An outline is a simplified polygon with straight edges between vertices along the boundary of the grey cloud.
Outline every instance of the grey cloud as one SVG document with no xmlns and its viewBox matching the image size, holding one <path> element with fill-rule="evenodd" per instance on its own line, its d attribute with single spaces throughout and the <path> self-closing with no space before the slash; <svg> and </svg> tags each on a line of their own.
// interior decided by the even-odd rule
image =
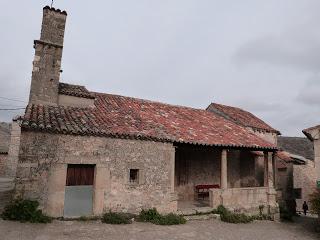
<svg viewBox="0 0 320 240">
<path fill-rule="evenodd" d="M 274 0 L 262 1 L 246 0 L 240 1 L 196 0 L 163 0 L 159 1 L 139 0 L 119 0 L 71 1 L 55 0 L 55 7 L 68 10 L 68 18 L 63 60 L 63 72 L 61 81 L 84 85 L 90 90 L 117 94 L 200 108 L 206 108 L 210 102 L 217 102 L 241 107 L 252 112 L 286 135 L 301 135 L 301 129 L 317 121 L 319 116 L 316 90 L 309 90 L 310 76 L 318 74 L 320 67 L 320 33 L 318 29 L 320 18 L 318 11 L 320 4 L 319 0 Z M 51 1 L 8 1 L 0 1 L 0 8 L 4 10 L 0 16 L 0 28 L 3 34 L 0 40 L 0 96 L 27 101 L 28 97 L 34 51 L 33 40 L 39 38 L 43 3 L 49 5 Z M 21 111 L 0 111 L 0 121 L 9 121 Z M 0 100 L 0 105 L 15 106 L 21 103 Z M 318 89 L 315 84 L 312 89 Z"/>
<path fill-rule="evenodd" d="M 237 63 L 241 64 L 256 63 L 262 63 L 269 64 L 276 67 L 290 67 L 294 69 L 300 69 L 306 71 L 318 72 L 320 68 L 320 36 L 317 25 L 320 20 L 319 16 L 316 18 L 310 17 L 307 22 L 297 24 L 276 34 L 269 34 L 249 41 L 239 47 L 234 56 Z"/>
<path fill-rule="evenodd" d="M 309 105 L 317 107 L 319 110 L 320 108 L 320 75 L 318 75 L 307 81 L 301 90 L 297 97 L 297 101 L 302 103 L 306 105 Z"/>
</svg>

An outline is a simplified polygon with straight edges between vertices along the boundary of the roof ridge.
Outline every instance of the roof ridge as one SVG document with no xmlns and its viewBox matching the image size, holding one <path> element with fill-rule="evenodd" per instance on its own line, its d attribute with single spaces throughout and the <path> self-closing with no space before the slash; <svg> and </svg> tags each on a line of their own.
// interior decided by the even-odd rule
<svg viewBox="0 0 320 240">
<path fill-rule="evenodd" d="M 110 96 L 121 97 L 129 99 L 137 100 L 138 101 L 150 103 L 159 104 L 172 107 L 184 108 L 194 110 L 206 112 L 209 112 L 204 109 L 200 108 L 196 108 L 182 105 L 166 103 L 154 100 L 144 99 L 135 97 L 125 96 L 117 94 L 105 93 L 91 91 L 91 93 L 98 95 L 106 95 Z"/>
<path fill-rule="evenodd" d="M 232 120 L 236 122 L 238 124 L 242 125 L 246 127 L 250 127 L 255 129 L 260 130 L 275 132 L 279 134 L 281 133 L 276 129 L 271 126 L 263 120 L 254 114 L 249 111 L 242 108 L 228 105 L 212 102 L 207 108 L 207 110 L 209 110 L 211 106 L 216 109 L 217 112 L 221 112 L 222 113 Z M 227 112 L 228 110 L 224 108 L 234 109 L 235 110 L 241 115 L 241 112 L 247 114 L 255 120 L 253 121 L 257 121 L 265 125 L 265 127 L 261 126 L 254 126 L 249 123 L 243 123 L 242 120 L 237 118 L 237 116 L 232 116 L 234 115 Z M 218 109 L 221 108 L 223 109 Z M 226 110 L 225 112 L 224 109 Z"/>
</svg>

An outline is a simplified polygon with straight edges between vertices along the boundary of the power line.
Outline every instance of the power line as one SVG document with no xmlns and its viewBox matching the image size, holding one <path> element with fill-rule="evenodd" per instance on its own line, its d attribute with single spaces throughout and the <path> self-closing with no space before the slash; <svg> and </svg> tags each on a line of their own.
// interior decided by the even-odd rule
<svg viewBox="0 0 320 240">
<path fill-rule="evenodd" d="M 21 102 L 26 103 L 26 101 L 19 100 L 17 99 L 13 99 L 4 97 L 0 97 L 0 99 L 9 100 L 10 101 Z"/>
<path fill-rule="evenodd" d="M 0 108 L 0 111 L 5 111 L 18 110 L 22 110 L 26 108 Z"/>
</svg>

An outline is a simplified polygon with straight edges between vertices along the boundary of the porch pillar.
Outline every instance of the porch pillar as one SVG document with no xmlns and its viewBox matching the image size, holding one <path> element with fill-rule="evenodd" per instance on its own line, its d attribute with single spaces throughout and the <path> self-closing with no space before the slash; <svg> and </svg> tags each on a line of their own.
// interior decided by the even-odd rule
<svg viewBox="0 0 320 240">
<path fill-rule="evenodd" d="M 273 154 L 272 152 L 264 152 L 264 186 L 266 187 L 273 188 L 274 186 L 274 165 L 273 167 L 274 163 Z"/>
<path fill-rule="evenodd" d="M 220 179 L 221 177 L 221 189 L 227 189 L 228 185 L 226 184 L 228 184 L 227 179 L 227 150 L 225 149 L 223 149 L 221 155 L 221 174 Z"/>
</svg>

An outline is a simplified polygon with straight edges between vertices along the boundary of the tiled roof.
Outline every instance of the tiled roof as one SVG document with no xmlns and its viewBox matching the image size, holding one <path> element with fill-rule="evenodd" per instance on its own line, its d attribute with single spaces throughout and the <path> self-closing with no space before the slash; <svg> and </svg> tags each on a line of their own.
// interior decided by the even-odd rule
<svg viewBox="0 0 320 240">
<path fill-rule="evenodd" d="M 314 137 L 316 136 L 312 136 L 310 133 L 310 131 L 318 129 L 320 129 L 320 125 L 318 125 L 305 129 L 302 131 L 307 137 L 310 141 L 314 141 Z M 319 133 L 318 132 L 317 137 L 319 136 L 320 130 Z"/>
<path fill-rule="evenodd" d="M 72 96 L 85 98 L 94 99 L 94 94 L 93 94 L 87 90 L 84 86 L 75 85 L 64 83 L 59 83 L 59 94 Z"/>
<path fill-rule="evenodd" d="M 251 113 L 242 109 L 234 107 L 224 105 L 215 103 L 211 103 L 207 108 L 208 111 L 211 111 L 217 113 L 226 118 L 235 122 L 236 123 L 246 127 L 250 127 L 259 130 L 261 130 L 269 132 L 273 132 L 279 134 L 280 134 L 280 132 L 276 130 L 257 117 Z"/>
<path fill-rule="evenodd" d="M 195 144 L 213 146 L 243 147 L 260 150 L 264 149 L 275 150 L 275 146 L 263 140 L 244 128 L 216 114 L 209 111 L 165 104 L 151 101 L 109 94 L 95 93 L 95 107 L 91 108 L 82 108 L 55 106 L 29 105 L 23 118 L 22 127 L 25 130 L 33 130 L 60 133 L 65 134 L 86 135 L 116 137 L 141 139 Z"/>
<path fill-rule="evenodd" d="M 276 153 L 276 157 L 280 158 L 281 159 L 286 162 L 292 162 L 293 160 L 290 156 L 290 154 L 284 151 L 279 151 Z"/>
<path fill-rule="evenodd" d="M 292 154 L 298 155 L 310 160 L 314 160 L 314 156 L 313 143 L 306 138 L 300 137 L 285 137 L 279 136 L 278 139 L 278 147 L 283 150 Z"/>
</svg>

